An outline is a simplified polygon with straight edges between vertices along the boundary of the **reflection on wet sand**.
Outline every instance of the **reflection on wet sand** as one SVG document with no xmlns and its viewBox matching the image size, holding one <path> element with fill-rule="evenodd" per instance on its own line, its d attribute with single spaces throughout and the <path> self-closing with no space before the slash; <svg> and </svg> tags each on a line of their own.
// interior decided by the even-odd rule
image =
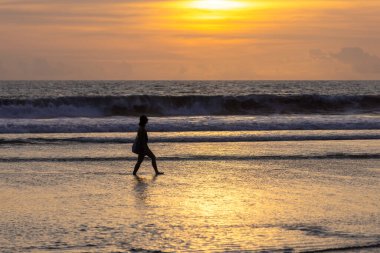
<svg viewBox="0 0 380 253">
<path fill-rule="evenodd" d="M 215 160 L 175 159 L 159 161 L 167 174 L 155 178 L 148 163 L 137 177 L 131 176 L 134 160 L 105 160 L 66 162 L 0 162 L 0 252 L 56 251 L 91 252 L 129 252 L 133 251 L 198 252 L 252 251 L 265 252 L 297 252 L 350 247 L 362 248 L 369 247 L 376 248 L 380 241 L 379 206 L 379 159 L 281 159 L 235 159 L 225 160 L 220 158 Z M 324 141 L 240 143 L 155 143 L 153 148 L 162 154 L 173 154 L 177 157 L 202 154 L 211 154 L 215 157 L 222 157 L 227 153 L 233 156 L 290 156 L 298 154 L 322 155 L 344 150 L 346 155 L 360 153 L 377 154 L 378 141 L 359 141 Z M 99 151 L 96 145 L 72 145 L 69 150 L 77 155 L 91 151 L 106 157 L 114 155 L 113 151 L 125 149 L 125 144 L 103 144 Z M 43 153 L 45 157 L 55 157 L 70 144 L 44 146 Z M 30 154 L 30 147 L 26 145 L 7 147 L 3 145 L 3 154 L 17 152 Z"/>
<path fill-rule="evenodd" d="M 149 178 L 150 177 L 144 177 L 136 175 L 132 177 L 134 177 L 134 183 L 135 183 L 133 188 L 135 197 L 138 202 L 141 201 L 142 203 L 146 200 L 149 195 L 149 187 L 153 186 L 158 176 L 156 175 L 153 176 Z"/>
</svg>

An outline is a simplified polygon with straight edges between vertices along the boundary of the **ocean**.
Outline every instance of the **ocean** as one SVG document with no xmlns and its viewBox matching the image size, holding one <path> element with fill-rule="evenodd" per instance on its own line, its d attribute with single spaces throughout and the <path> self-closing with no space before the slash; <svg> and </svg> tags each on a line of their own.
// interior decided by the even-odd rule
<svg viewBox="0 0 380 253">
<path fill-rule="evenodd" d="M 0 81 L 0 252 L 11 252 L 242 252 L 378 252 L 380 245 L 380 81 Z M 144 113 L 149 117 L 148 130 L 150 147 L 157 156 L 159 169 L 165 172 L 164 176 L 155 177 L 149 161 L 144 162 L 137 177 L 131 175 L 136 158 L 131 149 L 138 125 L 138 117 Z"/>
</svg>

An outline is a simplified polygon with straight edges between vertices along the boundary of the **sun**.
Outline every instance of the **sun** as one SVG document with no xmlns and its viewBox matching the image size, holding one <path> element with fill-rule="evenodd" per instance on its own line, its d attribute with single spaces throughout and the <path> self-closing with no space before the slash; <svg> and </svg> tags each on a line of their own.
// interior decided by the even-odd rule
<svg viewBox="0 0 380 253">
<path fill-rule="evenodd" d="M 210 10 L 231 10 L 243 8 L 246 6 L 243 2 L 228 0 L 199 0 L 191 2 L 190 6 L 197 9 Z"/>
</svg>

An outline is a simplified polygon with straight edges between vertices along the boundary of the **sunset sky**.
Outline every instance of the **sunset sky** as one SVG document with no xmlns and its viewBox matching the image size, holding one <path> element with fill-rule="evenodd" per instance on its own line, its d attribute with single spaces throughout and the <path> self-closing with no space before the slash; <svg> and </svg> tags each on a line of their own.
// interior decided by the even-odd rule
<svg viewBox="0 0 380 253">
<path fill-rule="evenodd" d="M 333 79 L 380 79 L 380 0 L 266 0 L 246 1 L 220 0 L 170 1 L 148 0 L 0 0 L 0 79 L 187 79 Z"/>
</svg>

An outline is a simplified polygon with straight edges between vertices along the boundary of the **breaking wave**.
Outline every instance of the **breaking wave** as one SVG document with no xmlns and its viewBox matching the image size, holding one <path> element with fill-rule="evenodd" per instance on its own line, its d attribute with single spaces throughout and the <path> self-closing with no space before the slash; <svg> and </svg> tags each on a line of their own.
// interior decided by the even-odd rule
<svg viewBox="0 0 380 253">
<path fill-rule="evenodd" d="M 361 130 L 380 129 L 380 115 L 357 114 L 355 115 L 350 114 L 344 115 L 299 115 L 282 115 L 250 116 L 187 116 L 165 117 L 151 117 L 148 130 L 152 132 L 170 132 L 193 131 L 248 131 L 271 130 Z M 15 119 L 9 118 L 0 120 L 0 133 L 80 133 L 103 132 L 135 132 L 137 127 L 138 121 L 138 117 L 108 117 L 88 118 L 73 117 L 69 118 L 30 119 Z"/>
<path fill-rule="evenodd" d="M 350 132 L 343 131 L 328 133 L 316 132 L 315 134 L 307 132 L 306 133 L 298 132 L 290 134 L 274 132 L 275 133 L 269 132 L 266 134 L 257 135 L 255 131 L 250 134 L 240 135 L 224 135 L 217 132 L 211 135 L 209 131 L 207 135 L 201 135 L 193 134 L 182 136 L 158 136 L 154 135 L 148 139 L 152 143 L 182 143 L 221 142 L 256 142 L 279 141 L 308 141 L 331 140 L 380 140 L 380 131 L 359 131 L 354 134 Z M 74 137 L 68 136 L 44 136 L 40 137 L 24 135 L 16 135 L 15 137 L 1 138 L 0 136 L 0 145 L 15 144 L 63 144 L 72 143 L 95 144 L 132 144 L 135 138 L 135 133 L 124 135 L 125 136 L 104 137 L 100 136 L 92 137 L 78 136 Z"/>
<path fill-rule="evenodd" d="M 99 117 L 122 116 L 135 116 L 143 113 L 152 116 L 186 116 L 209 115 L 257 115 L 280 114 L 339 114 L 380 113 L 380 96 L 372 95 L 353 96 L 307 95 L 257 95 L 235 96 L 195 96 L 101 96 L 85 97 L 87 96 L 28 99 L 0 99 L 0 118 L 48 118 L 71 117 Z"/>
</svg>

